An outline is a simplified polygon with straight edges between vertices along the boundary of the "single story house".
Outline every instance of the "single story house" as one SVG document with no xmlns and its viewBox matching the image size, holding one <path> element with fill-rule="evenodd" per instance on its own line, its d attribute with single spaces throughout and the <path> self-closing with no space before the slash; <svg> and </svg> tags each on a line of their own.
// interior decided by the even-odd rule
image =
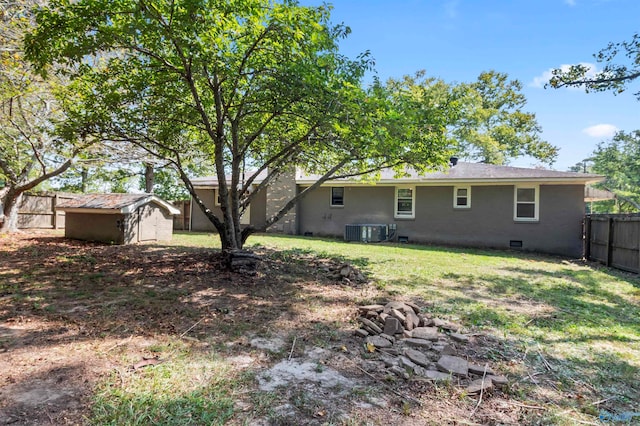
<svg viewBox="0 0 640 426">
<path fill-rule="evenodd" d="M 181 212 L 169 203 L 153 195 L 146 194 L 97 194 L 79 195 L 75 198 L 63 200 L 57 205 L 57 209 L 65 212 L 66 219 L 65 232 L 65 237 L 79 240 L 98 241 L 116 244 L 128 244 L 146 241 L 171 241 L 173 229 L 173 216 Z"/>
<path fill-rule="evenodd" d="M 414 171 L 403 177 L 396 177 L 392 170 L 383 170 L 380 179 L 374 182 L 351 179 L 329 180 L 301 200 L 295 209 L 269 230 L 292 234 L 322 236 L 342 236 L 348 240 L 372 241 L 389 240 L 493 248 L 513 248 L 576 257 L 583 256 L 582 223 L 585 212 L 585 184 L 603 180 L 599 175 L 461 162 L 453 159 L 448 169 L 420 175 Z M 290 196 L 314 183 L 318 177 L 305 174 L 298 170 L 282 177 L 257 196 L 245 218 L 245 222 L 259 226 L 289 200 Z M 217 178 L 200 178 L 192 180 L 196 190 L 207 206 L 215 211 L 219 210 Z M 191 231 L 210 231 L 214 229 L 200 210 L 194 207 L 191 216 Z"/>
</svg>

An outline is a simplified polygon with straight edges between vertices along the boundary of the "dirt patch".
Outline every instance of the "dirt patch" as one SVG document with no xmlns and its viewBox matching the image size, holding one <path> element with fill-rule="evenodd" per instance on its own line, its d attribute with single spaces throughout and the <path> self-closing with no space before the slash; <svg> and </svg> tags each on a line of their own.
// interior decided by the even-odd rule
<svg viewBox="0 0 640 426">
<path fill-rule="evenodd" d="M 231 368 L 256 374 L 252 388 L 236 397 L 233 424 L 310 424 L 340 423 L 401 425 L 463 422 L 467 424 L 520 423 L 527 410 L 511 403 L 511 397 L 499 390 L 485 396 L 482 405 L 475 411 L 476 398 L 468 397 L 460 387 L 423 381 L 407 381 L 380 368 L 380 353 L 367 351 L 362 338 L 354 335 L 360 315 L 356 306 L 389 298 L 365 282 L 366 275 L 337 261 L 316 258 L 307 253 L 297 256 L 256 248 L 264 260 L 255 274 L 247 275 L 224 271 L 221 258 L 215 250 L 156 245 L 112 246 L 72 241 L 53 235 L 0 236 L 0 424 L 89 424 L 96 386 L 115 373 L 123 382 L 135 372 L 130 368 L 142 359 L 156 357 L 171 363 L 171 347 L 179 341 L 195 353 L 220 354 Z M 476 353 L 499 344 L 487 338 L 477 349 L 471 344 L 466 350 Z M 255 401 L 269 397 L 269 404 Z"/>
</svg>

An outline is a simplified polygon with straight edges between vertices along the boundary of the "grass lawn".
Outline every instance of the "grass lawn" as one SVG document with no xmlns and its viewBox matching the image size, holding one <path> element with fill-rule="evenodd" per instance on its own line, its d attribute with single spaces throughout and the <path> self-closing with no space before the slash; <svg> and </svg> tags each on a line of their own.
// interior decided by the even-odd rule
<svg viewBox="0 0 640 426">
<path fill-rule="evenodd" d="M 597 417 L 612 412 L 640 412 L 640 280 L 637 276 L 592 264 L 526 253 L 448 248 L 414 245 L 359 244 L 313 238 L 263 235 L 250 237 L 247 246 L 266 246 L 280 251 L 285 255 L 307 254 L 344 259 L 370 273 L 377 287 L 390 295 L 425 300 L 433 305 L 432 311 L 502 337 L 514 350 L 515 359 L 502 359 L 505 366 L 522 379 L 518 390 L 522 396 L 547 405 L 552 416 L 570 419 L 575 410 Z M 178 235 L 174 242 L 207 246 L 218 243 L 202 236 Z"/>
<path fill-rule="evenodd" d="M 0 237 L 0 414 L 19 424 L 36 424 L 40 421 L 58 424 L 351 424 L 563 424 L 640 423 L 640 280 L 634 275 L 578 261 L 524 253 L 408 245 L 346 243 L 334 240 L 270 235 L 251 236 L 246 246 L 264 255 L 266 267 L 256 276 L 243 276 L 223 271 L 215 253 L 219 243 L 213 235 L 178 233 L 170 244 L 117 247 L 71 242 L 59 236 Z M 455 386 L 435 385 L 412 387 L 388 377 L 376 382 L 351 365 L 369 356 L 352 333 L 357 326 L 357 305 L 393 300 L 411 300 L 439 317 L 461 323 L 473 335 L 491 337 L 491 343 L 473 346 L 476 356 L 510 378 L 508 388 L 480 399 L 468 396 Z M 282 360 L 301 359 L 310 347 L 330 355 L 316 366 L 318 374 L 335 369 L 356 380 L 354 387 L 338 397 L 314 393 L 317 389 L 291 387 L 265 391 L 257 386 L 264 372 Z M 326 278 L 321 265 L 340 265 L 343 261 L 357 267 L 371 279 L 370 285 L 350 286 Z M 262 350 L 253 343 L 254 338 L 281 339 L 284 345 L 274 350 Z M 410 392 L 424 405 L 407 405 L 388 389 Z M 151 367 L 131 368 L 143 358 L 162 361 Z"/>
</svg>

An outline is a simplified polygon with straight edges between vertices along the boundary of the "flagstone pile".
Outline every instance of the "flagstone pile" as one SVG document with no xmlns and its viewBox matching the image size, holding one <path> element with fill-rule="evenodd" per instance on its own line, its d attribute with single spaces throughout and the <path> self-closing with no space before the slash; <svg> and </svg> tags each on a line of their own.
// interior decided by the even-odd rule
<svg viewBox="0 0 640 426">
<path fill-rule="evenodd" d="M 407 380 L 422 380 L 438 382 L 446 381 L 458 383 L 465 386 L 468 394 L 492 391 L 494 387 L 503 388 L 508 384 L 506 377 L 498 374 L 486 363 L 480 364 L 461 356 L 462 350 L 475 336 L 465 333 L 461 325 L 435 317 L 428 313 L 424 313 L 420 307 L 410 302 L 393 301 L 383 305 L 379 304 L 367 305 L 358 307 L 360 328 L 355 331 L 356 335 L 363 338 L 367 352 L 378 355 L 378 360 L 383 363 L 387 371 Z"/>
</svg>

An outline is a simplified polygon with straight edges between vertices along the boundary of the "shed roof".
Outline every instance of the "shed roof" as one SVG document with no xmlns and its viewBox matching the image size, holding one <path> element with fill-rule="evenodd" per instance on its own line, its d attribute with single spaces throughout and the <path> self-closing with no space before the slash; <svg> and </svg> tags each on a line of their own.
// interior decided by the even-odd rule
<svg viewBox="0 0 640 426">
<path fill-rule="evenodd" d="M 129 214 L 141 206 L 150 203 L 154 203 L 175 215 L 180 214 L 180 210 L 173 206 L 169 203 L 152 194 L 143 193 L 141 194 L 79 194 L 71 198 L 62 200 L 56 207 L 61 210 L 68 211 L 80 211 L 98 213 L 103 212 Z"/>
</svg>

